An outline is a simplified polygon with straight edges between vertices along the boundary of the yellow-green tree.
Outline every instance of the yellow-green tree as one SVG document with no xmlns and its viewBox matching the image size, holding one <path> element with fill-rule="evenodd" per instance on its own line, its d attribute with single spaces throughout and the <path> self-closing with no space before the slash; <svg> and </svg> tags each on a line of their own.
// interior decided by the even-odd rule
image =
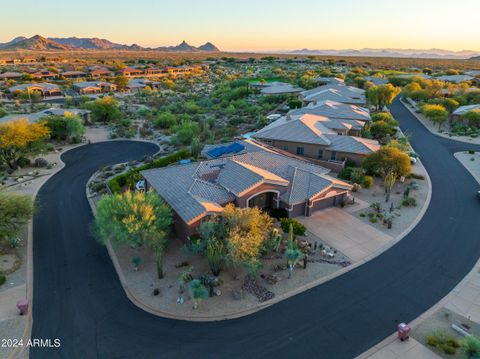
<svg viewBox="0 0 480 359">
<path fill-rule="evenodd" d="M 49 135 L 49 130 L 45 125 L 38 123 L 30 123 L 25 119 L 20 119 L 15 121 L 0 124 L 0 163 L 5 163 L 12 169 L 16 169 L 18 166 L 18 160 L 23 157 L 27 157 L 41 153 L 45 150 L 45 141 Z"/>
<path fill-rule="evenodd" d="M 33 202 L 31 197 L 12 192 L 0 191 L 0 243 L 6 241 L 10 241 L 10 243 L 13 247 L 17 243 L 16 238 L 22 226 L 29 221 L 33 213 Z"/>
<path fill-rule="evenodd" d="M 138 192 L 134 193 L 128 191 L 123 193 L 103 197 L 98 203 L 95 218 L 94 227 L 96 235 L 100 242 L 104 243 L 109 240 L 118 243 L 126 244 L 134 247 L 143 246 L 148 246 L 154 251 L 157 267 L 158 278 L 163 278 L 163 255 L 167 245 L 167 237 L 170 231 L 172 222 L 172 209 L 154 192 Z"/>
<path fill-rule="evenodd" d="M 269 237 L 272 227 L 272 220 L 270 216 L 256 207 L 243 209 L 236 207 L 231 203 L 225 207 L 223 214 L 223 219 L 227 227 L 227 235 L 228 255 L 231 262 L 235 265 L 241 265 L 245 267 L 249 273 L 254 274 L 260 267 L 260 257 L 262 247 Z"/>
<path fill-rule="evenodd" d="M 426 104 L 421 107 L 421 110 L 422 114 L 433 122 L 439 125 L 439 129 L 443 123 L 448 119 L 449 114 L 447 110 L 443 105 L 435 104 Z"/>
</svg>

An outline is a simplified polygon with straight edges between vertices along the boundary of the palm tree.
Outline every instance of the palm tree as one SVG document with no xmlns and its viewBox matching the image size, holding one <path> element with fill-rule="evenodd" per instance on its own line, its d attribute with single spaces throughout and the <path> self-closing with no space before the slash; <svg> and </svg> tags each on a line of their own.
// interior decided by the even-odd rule
<svg viewBox="0 0 480 359">
<path fill-rule="evenodd" d="M 289 267 L 289 273 L 288 278 L 290 279 L 292 275 L 294 267 L 295 267 L 296 263 L 304 257 L 304 256 L 303 252 L 299 249 L 294 239 L 293 231 L 293 227 L 292 223 L 290 223 L 289 234 L 288 246 L 286 252 L 285 250 L 285 255 L 287 259 L 288 269 Z"/>
</svg>

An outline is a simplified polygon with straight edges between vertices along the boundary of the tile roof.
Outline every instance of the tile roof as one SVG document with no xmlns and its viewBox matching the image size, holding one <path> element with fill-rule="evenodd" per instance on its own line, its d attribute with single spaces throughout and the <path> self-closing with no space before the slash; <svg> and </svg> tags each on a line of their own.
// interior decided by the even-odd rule
<svg viewBox="0 0 480 359">
<path fill-rule="evenodd" d="M 288 204 L 295 204 L 306 200 L 324 190 L 333 186 L 344 189 L 350 189 L 351 185 L 324 175 L 329 171 L 324 168 L 311 163 L 277 153 L 261 146 L 250 143 L 252 149 L 258 149 L 243 154 L 184 165 L 175 165 L 164 168 L 152 169 L 141 172 L 150 185 L 168 202 L 179 216 L 187 223 L 191 222 L 209 213 L 221 211 L 220 206 L 233 201 L 247 191 L 262 183 L 270 183 L 278 185 L 281 193 L 281 199 Z M 248 148 L 248 141 L 241 142 Z"/>
<path fill-rule="evenodd" d="M 329 117 L 329 118 L 346 119 L 365 121 L 370 121 L 371 119 L 369 110 L 365 108 L 355 105 L 342 103 L 329 100 L 318 102 L 315 104 L 311 104 L 308 106 L 297 109 L 292 110 L 287 114 L 306 114 L 306 113 Z"/>
<path fill-rule="evenodd" d="M 309 90 L 301 92 L 300 94 L 303 100 L 307 102 L 321 102 L 329 100 L 338 102 L 342 103 L 361 104 L 365 104 L 366 102 L 365 91 L 361 89 L 349 86 L 343 85 L 325 85 L 327 86 L 322 86 Z"/>
</svg>

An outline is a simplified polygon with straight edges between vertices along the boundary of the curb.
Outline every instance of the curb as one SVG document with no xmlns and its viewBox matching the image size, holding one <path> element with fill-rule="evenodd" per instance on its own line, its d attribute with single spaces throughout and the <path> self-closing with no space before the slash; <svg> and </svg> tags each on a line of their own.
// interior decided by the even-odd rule
<svg viewBox="0 0 480 359">
<path fill-rule="evenodd" d="M 177 315 L 167 312 L 160 311 L 145 304 L 139 299 L 135 295 L 129 288 L 115 252 L 110 242 L 106 243 L 107 248 L 118 276 L 126 294 L 132 303 L 141 309 L 149 313 L 160 317 L 179 320 L 195 322 L 203 322 L 218 321 L 238 318 L 255 313 L 270 306 L 324 283 L 348 272 L 366 263 L 386 251 L 397 243 L 413 230 L 423 217 L 429 206 L 431 200 L 432 190 L 431 180 L 428 173 L 425 169 L 428 192 L 425 202 L 415 220 L 401 233 L 394 239 L 383 247 L 374 252 L 365 258 L 349 266 L 316 280 L 281 295 L 277 296 L 270 300 L 259 304 L 252 308 L 227 314 L 212 316 L 196 317 Z M 87 198 L 93 213 L 95 213 L 95 206 L 92 200 L 88 196 L 88 184 L 95 174 L 87 182 L 86 190 Z"/>
<path fill-rule="evenodd" d="M 30 339 L 31 335 L 33 320 L 33 241 L 33 218 L 28 222 L 27 239 L 27 260 L 26 297 L 29 303 L 29 307 L 25 323 L 25 327 L 23 335 L 21 339 L 24 343 Z M 32 194 L 32 199 L 35 200 L 39 191 L 48 180 L 59 172 L 65 167 L 65 163 L 61 160 L 61 156 L 65 153 L 72 150 L 89 144 L 87 143 L 80 143 L 59 153 L 59 161 L 55 171 L 48 175 L 44 176 L 39 186 L 34 191 Z M 22 346 L 24 347 L 16 347 L 7 357 L 7 359 L 15 359 L 28 358 L 28 347 Z M 116 141 L 134 141 L 152 143 L 158 146 L 159 150 L 156 154 L 160 152 L 160 148 L 157 143 L 149 140 L 135 139 L 123 139 L 119 138 L 110 140 L 94 142 L 91 144 Z"/>
<path fill-rule="evenodd" d="M 436 132 L 434 131 L 425 124 L 423 119 L 421 119 L 418 115 L 404 100 L 400 99 L 400 103 L 417 119 L 419 123 L 420 123 L 431 133 L 436 136 L 446 139 L 458 142 L 474 145 L 480 145 L 480 143 L 477 143 L 466 140 L 453 136 L 449 136 L 442 133 Z"/>
</svg>

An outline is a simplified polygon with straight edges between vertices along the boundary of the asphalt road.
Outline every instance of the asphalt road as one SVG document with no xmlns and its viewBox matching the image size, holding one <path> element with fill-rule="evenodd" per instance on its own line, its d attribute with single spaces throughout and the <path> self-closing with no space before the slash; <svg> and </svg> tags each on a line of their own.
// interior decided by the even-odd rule
<svg viewBox="0 0 480 359">
<path fill-rule="evenodd" d="M 433 187 L 431 204 L 423 219 L 408 236 L 377 258 L 333 280 L 252 315 L 235 320 L 210 323 L 195 323 L 163 319 L 147 314 L 133 305 L 126 297 L 105 248 L 95 242 L 88 230 L 92 215 L 85 196 L 85 184 L 90 175 L 101 165 L 133 159 L 156 150 L 152 145 L 130 142 L 110 142 L 85 146 L 68 152 L 62 157 L 68 166 L 47 182 L 39 192 L 40 209 L 34 217 L 34 269 L 33 338 L 61 338 L 61 347 L 52 349 L 39 348 L 31 350 L 31 358 L 51 359 L 56 358 L 279 358 L 353 358 L 394 332 L 398 321 L 412 321 L 447 294 L 471 269 L 480 255 L 480 204 L 474 196 L 479 184 L 451 154 L 456 151 L 474 148 L 480 151 L 480 146 L 472 146 L 436 137 L 429 132 L 397 101 L 392 106 L 392 114 L 400 121 L 402 129 L 411 135 L 411 141 L 431 176 Z"/>
</svg>

